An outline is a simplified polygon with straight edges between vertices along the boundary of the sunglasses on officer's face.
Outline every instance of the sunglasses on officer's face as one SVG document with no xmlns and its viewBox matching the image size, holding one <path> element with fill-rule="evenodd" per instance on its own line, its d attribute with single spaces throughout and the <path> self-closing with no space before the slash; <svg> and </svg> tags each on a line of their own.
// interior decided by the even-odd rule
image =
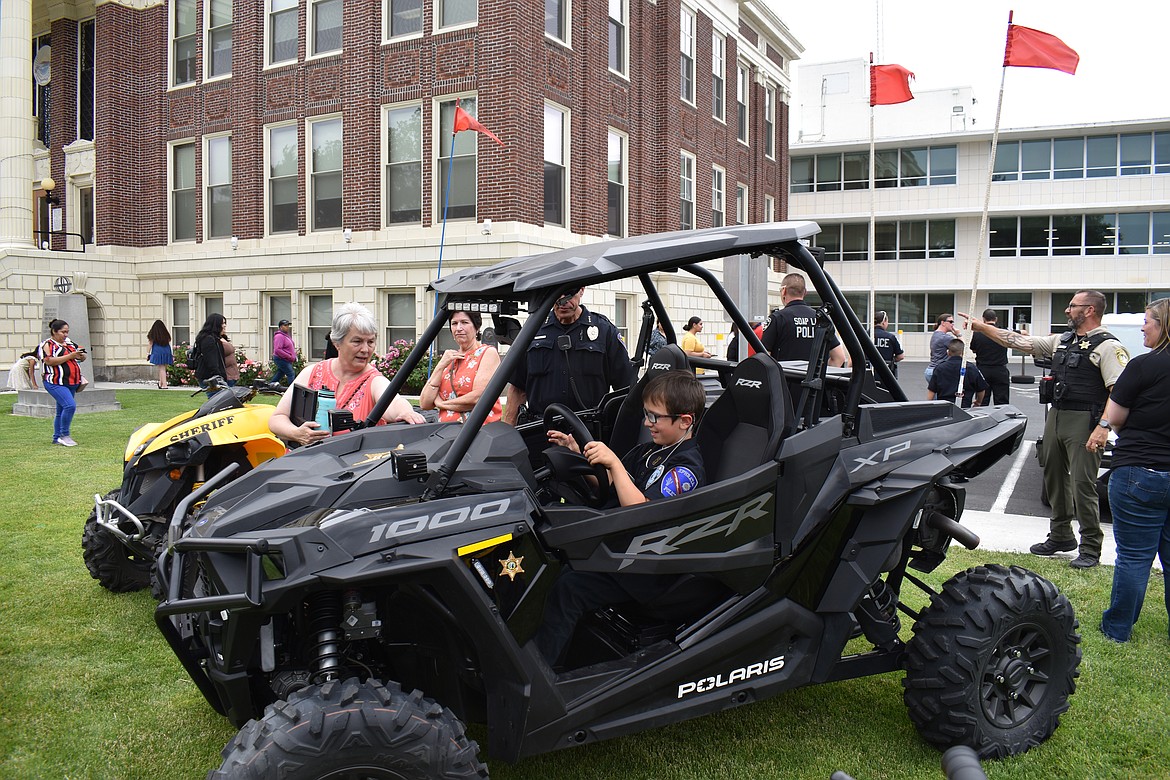
<svg viewBox="0 0 1170 780">
<path fill-rule="evenodd" d="M 556 300 L 555 305 L 559 307 L 568 306 L 573 302 L 573 298 L 577 295 L 578 290 L 572 290 L 570 291 L 566 291 L 561 297 Z"/>
</svg>

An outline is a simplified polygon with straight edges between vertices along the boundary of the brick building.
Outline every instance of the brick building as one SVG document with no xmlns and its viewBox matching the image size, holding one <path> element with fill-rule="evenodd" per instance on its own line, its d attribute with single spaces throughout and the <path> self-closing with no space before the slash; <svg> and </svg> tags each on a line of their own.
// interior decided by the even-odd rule
<svg viewBox="0 0 1170 780">
<path fill-rule="evenodd" d="M 267 358 L 274 323 L 289 316 L 297 343 L 319 353 L 334 303 L 355 299 L 373 308 L 389 339 L 413 338 L 430 316 L 426 284 L 440 272 L 613 236 L 785 218 L 787 205 L 789 65 L 802 49 L 772 10 L 755 0 L 682 3 L 677 0 L 546 0 L 545 4 L 466 0 L 166 0 L 51 3 L 40 0 L 8 0 L 2 5 L 4 62 L 0 101 L 15 106 L 10 136 L 0 140 L 0 219 L 0 309 L 15 328 L 0 340 L 0 362 L 11 361 L 39 337 L 43 297 L 56 277 L 72 275 L 87 298 L 97 377 L 130 377 L 141 371 L 145 332 L 156 317 L 165 320 L 179 341 L 188 339 L 211 311 L 225 314 L 233 339 L 252 356 Z M 589 290 L 585 302 L 636 332 L 637 301 L 631 287 Z M 665 282 L 667 304 L 680 318 L 720 314 L 682 278 Z M 501 138 L 503 146 L 476 132 L 450 133 L 457 103 Z"/>
</svg>

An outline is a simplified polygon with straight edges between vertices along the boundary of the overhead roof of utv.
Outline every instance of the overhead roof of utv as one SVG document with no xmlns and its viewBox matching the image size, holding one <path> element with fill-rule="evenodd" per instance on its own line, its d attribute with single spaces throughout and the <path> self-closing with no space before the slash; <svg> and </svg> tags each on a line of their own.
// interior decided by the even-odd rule
<svg viewBox="0 0 1170 780">
<path fill-rule="evenodd" d="M 552 252 L 515 258 L 492 266 L 458 271 L 433 282 L 432 288 L 445 294 L 483 295 L 519 293 L 543 288 L 592 285 L 615 279 L 677 267 L 680 263 L 691 263 L 713 258 L 767 251 L 771 247 L 815 236 L 821 230 L 815 222 L 793 221 L 661 233 L 588 244 Z"/>
</svg>

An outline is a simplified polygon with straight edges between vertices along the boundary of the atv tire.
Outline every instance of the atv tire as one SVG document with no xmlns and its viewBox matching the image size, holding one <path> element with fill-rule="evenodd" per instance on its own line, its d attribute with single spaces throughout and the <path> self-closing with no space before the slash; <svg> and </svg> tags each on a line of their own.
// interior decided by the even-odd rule
<svg viewBox="0 0 1170 780">
<path fill-rule="evenodd" d="M 283 778 L 287 780 L 314 780 L 318 778 L 394 778 L 398 780 L 428 780 L 432 778 L 488 778 L 487 767 L 478 758 L 478 744 L 467 738 L 463 725 L 451 711 L 424 697 L 418 690 L 406 695 L 398 684 L 350 679 L 306 687 L 267 707 L 262 719 L 248 721 L 222 752 L 224 760 L 219 770 L 209 773 L 208 780 Z"/>
<path fill-rule="evenodd" d="M 1051 736 L 1074 691 L 1081 655 L 1078 623 L 1070 602 L 1052 583 L 1027 569 L 988 564 L 959 573 L 946 582 L 914 625 L 914 636 L 908 646 L 904 696 L 913 723 L 923 738 L 941 748 L 962 744 L 972 746 L 984 760 L 1022 753 Z"/>
<path fill-rule="evenodd" d="M 96 506 L 85 523 L 82 539 L 83 558 L 90 575 L 109 591 L 119 593 L 138 591 L 150 585 L 150 572 L 153 561 L 140 558 L 109 532 L 97 524 Z M 121 491 L 113 490 L 105 495 L 105 499 L 117 499 Z"/>
</svg>

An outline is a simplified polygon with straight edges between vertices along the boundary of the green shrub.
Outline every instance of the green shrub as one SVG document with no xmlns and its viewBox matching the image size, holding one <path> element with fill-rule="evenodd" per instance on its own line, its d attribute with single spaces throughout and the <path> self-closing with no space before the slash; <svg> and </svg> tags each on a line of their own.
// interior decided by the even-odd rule
<svg viewBox="0 0 1170 780">
<path fill-rule="evenodd" d="M 384 355 L 374 357 L 373 365 L 388 379 L 393 379 L 415 346 L 415 342 L 403 340 L 397 340 L 389 347 Z M 402 394 L 419 395 L 428 378 L 425 361 L 421 361 L 419 365 L 412 371 L 401 390 Z"/>
</svg>

